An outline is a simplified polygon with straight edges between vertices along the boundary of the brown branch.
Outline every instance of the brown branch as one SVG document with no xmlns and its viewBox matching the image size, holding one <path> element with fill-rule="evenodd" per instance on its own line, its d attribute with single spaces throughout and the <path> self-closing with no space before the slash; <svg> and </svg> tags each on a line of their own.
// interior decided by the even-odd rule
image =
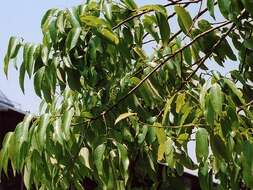
<svg viewBox="0 0 253 190">
<path fill-rule="evenodd" d="M 96 117 L 93 119 L 95 120 L 100 117 L 105 115 L 120 104 L 120 103 L 126 99 L 140 87 L 149 77 L 155 73 L 155 72 L 172 58 L 174 58 L 174 57 L 185 49 L 192 45 L 195 41 L 209 33 L 218 29 L 231 23 L 231 21 L 230 21 L 225 22 L 225 23 L 214 28 L 212 28 L 196 36 L 191 42 L 179 49 L 173 54 L 165 59 L 160 63 L 148 74 L 133 88 L 125 95 L 121 98 L 113 105 L 108 109 L 104 111 Z"/>
<path fill-rule="evenodd" d="M 142 15 L 152 12 L 156 11 L 152 9 L 149 10 L 145 10 L 141 12 L 131 16 L 126 19 L 122 21 L 112 28 L 112 30 L 114 30 L 125 24 L 130 21 L 134 19 L 135 18 L 141 17 Z M 189 4 L 197 3 L 201 0 L 188 2 L 190 1 L 186 2 L 180 2 L 183 0 L 176 0 L 178 1 L 174 1 L 165 5 L 162 6 L 167 7 L 178 4 L 182 4 L 186 5 Z"/>
<path fill-rule="evenodd" d="M 251 100 L 251 101 L 246 104 L 246 105 L 239 107 L 239 109 L 237 110 L 237 114 L 238 113 L 244 109 L 245 108 L 252 105 L 253 104 L 253 100 Z"/>
</svg>

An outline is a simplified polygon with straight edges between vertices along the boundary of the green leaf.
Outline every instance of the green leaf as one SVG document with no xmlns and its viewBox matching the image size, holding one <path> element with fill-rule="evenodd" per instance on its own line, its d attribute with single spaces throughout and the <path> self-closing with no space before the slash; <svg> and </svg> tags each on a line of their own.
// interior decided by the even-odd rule
<svg viewBox="0 0 253 190">
<path fill-rule="evenodd" d="M 78 9 L 75 7 L 73 7 L 69 9 L 68 10 L 67 14 L 68 13 L 67 17 L 69 20 L 73 28 L 77 28 L 80 27 L 79 16 L 77 12 L 78 12 Z"/>
<path fill-rule="evenodd" d="M 225 18 L 228 19 L 229 17 L 230 9 L 231 1 L 223 0 L 218 0 L 218 4 L 220 11 Z"/>
<path fill-rule="evenodd" d="M 26 64 L 26 68 L 29 78 L 31 78 L 33 71 L 35 59 L 34 61 L 34 55 L 36 50 L 36 46 L 34 45 L 33 45 L 29 46 L 29 47 L 27 55 L 28 56 L 27 59 Z"/>
<path fill-rule="evenodd" d="M 231 80 L 225 78 L 221 79 L 223 80 L 226 85 L 227 83 L 227 85 L 231 90 L 238 98 L 241 102 L 243 104 L 245 104 L 245 100 L 243 99 L 243 95 L 242 93 Z"/>
<path fill-rule="evenodd" d="M 159 29 L 161 37 L 163 44 L 163 46 L 167 46 L 169 42 L 170 34 L 170 27 L 167 20 L 167 14 L 165 14 L 165 15 L 159 12 L 156 12 L 156 16 Z"/>
<path fill-rule="evenodd" d="M 185 103 L 185 94 L 179 94 L 176 100 L 176 112 L 179 113 L 182 107 Z"/>
<path fill-rule="evenodd" d="M 58 29 L 62 34 L 65 33 L 64 20 L 65 19 L 64 16 L 64 11 L 59 11 L 58 16 L 57 14 L 56 26 Z"/>
<path fill-rule="evenodd" d="M 30 115 L 25 116 L 24 120 L 22 123 L 18 124 L 15 130 L 14 135 L 15 135 L 14 140 L 14 154 L 16 155 L 15 162 L 16 167 L 18 171 L 22 169 L 23 165 L 27 150 L 26 145 L 27 147 L 26 143 L 28 142 L 28 133 L 31 122 L 34 116 L 32 114 L 28 114 Z"/>
<path fill-rule="evenodd" d="M 207 92 L 209 88 L 208 85 L 208 80 L 202 87 L 200 92 L 199 99 L 202 110 L 205 110 L 205 99 Z"/>
<path fill-rule="evenodd" d="M 109 42 L 115 45 L 118 45 L 119 44 L 119 40 L 118 36 L 108 29 L 104 28 L 102 28 L 102 29 L 98 31 L 102 36 L 103 37 Z"/>
<path fill-rule="evenodd" d="M 215 19 L 214 10 L 214 0 L 207 0 L 207 7 L 209 12 L 211 16 Z"/>
<path fill-rule="evenodd" d="M 158 139 L 159 144 L 164 144 L 166 140 L 166 135 L 165 131 L 163 127 L 160 123 L 154 123 L 154 127 L 156 128 L 156 135 Z"/>
<path fill-rule="evenodd" d="M 9 146 L 11 145 L 10 143 L 12 140 L 14 133 L 12 132 L 7 132 L 3 140 L 2 147 L 0 154 L 0 174 L 2 170 L 2 168 L 7 176 L 8 174 L 8 159 L 10 158 L 10 154 L 12 151 L 13 147 Z"/>
<path fill-rule="evenodd" d="M 211 105 L 212 105 L 215 112 L 220 115 L 222 111 L 223 99 L 223 93 L 222 93 L 220 85 L 216 83 L 214 83 L 211 88 L 210 91 L 210 97 Z"/>
<path fill-rule="evenodd" d="M 208 157 L 209 153 L 209 141 L 208 139 L 209 135 L 207 130 L 203 128 L 199 128 L 197 131 L 196 136 L 196 147 L 195 151 L 196 157 L 199 163 L 200 162 L 205 162 Z"/>
<path fill-rule="evenodd" d="M 158 148 L 157 159 L 159 161 L 163 160 L 164 158 L 165 149 L 165 145 L 166 144 L 163 143 L 159 144 Z"/>
<path fill-rule="evenodd" d="M 192 56 L 191 49 L 192 48 L 189 47 L 185 48 L 183 52 L 184 58 L 187 64 L 191 65 L 192 63 Z"/>
<path fill-rule="evenodd" d="M 175 95 L 171 96 L 173 97 L 167 99 L 164 109 L 163 117 L 162 121 L 162 125 L 167 125 L 169 122 L 169 114 L 171 109 L 171 105 L 175 97 Z"/>
<path fill-rule="evenodd" d="M 74 115 L 74 109 L 72 108 L 68 110 L 63 114 L 62 121 L 62 131 L 64 132 L 65 138 L 67 141 L 70 137 L 70 134 L 71 122 Z"/>
<path fill-rule="evenodd" d="M 170 168 L 174 168 L 175 163 L 174 154 L 175 149 L 174 151 L 173 140 L 171 138 L 167 138 L 167 139 L 164 144 L 165 151 L 165 155 L 166 161 L 168 165 Z"/>
<path fill-rule="evenodd" d="M 50 114 L 49 114 L 45 113 L 47 114 L 42 115 L 40 119 L 39 128 L 38 134 L 40 146 L 43 148 L 45 147 L 45 143 L 47 138 L 47 130 L 49 126 L 48 127 L 50 120 Z"/>
<path fill-rule="evenodd" d="M 34 80 L 34 89 L 36 94 L 40 97 L 42 97 L 41 94 L 41 85 L 43 78 L 45 70 L 45 67 L 44 66 L 42 67 L 35 73 Z"/>
<path fill-rule="evenodd" d="M 122 2 L 126 5 L 128 9 L 133 10 L 137 9 L 137 6 L 135 2 L 133 1 L 135 0 L 121 0 L 121 2 Z"/>
<path fill-rule="evenodd" d="M 104 2 L 104 8 L 103 6 L 105 14 L 105 15 L 108 20 L 112 20 L 112 3 L 111 3 L 107 1 Z"/>
<path fill-rule="evenodd" d="M 79 154 L 82 158 L 84 162 L 84 164 L 87 168 L 91 169 L 89 161 L 89 154 L 90 156 L 89 149 L 87 147 L 83 147 L 83 149 L 82 147 L 79 153 Z"/>
<path fill-rule="evenodd" d="M 139 8 L 138 10 L 141 11 L 154 11 L 158 13 L 160 13 L 165 17 L 167 17 L 167 11 L 163 6 L 159 5 L 152 4 L 150 5 L 145 5 Z"/>
<path fill-rule="evenodd" d="M 251 15 L 252 16 L 253 16 L 253 12 L 252 8 L 253 6 L 253 2 L 250 0 L 241 0 L 241 1 L 243 4 L 245 8 Z"/>
<path fill-rule="evenodd" d="M 23 178 L 25 186 L 27 190 L 30 190 L 31 182 L 31 172 L 32 168 L 31 170 L 31 164 L 29 164 L 24 167 L 24 171 Z"/>
<path fill-rule="evenodd" d="M 46 66 L 48 62 L 49 51 L 47 46 L 43 45 L 42 44 L 41 53 L 41 57 L 42 61 Z"/>
<path fill-rule="evenodd" d="M 143 143 L 148 132 L 148 126 L 146 125 L 145 124 L 142 128 L 142 132 L 138 134 L 138 144 L 142 144 Z"/>
<path fill-rule="evenodd" d="M 54 130 L 53 137 L 54 141 L 58 141 L 61 145 L 63 145 L 64 137 L 64 132 L 61 126 L 62 126 L 62 122 L 61 118 L 56 119 L 53 123 Z"/>
<path fill-rule="evenodd" d="M 67 78 L 68 86 L 69 86 L 71 90 L 80 92 L 82 88 L 82 86 L 80 80 L 80 72 L 78 70 L 72 69 L 65 69 L 66 72 L 67 70 Z"/>
<path fill-rule="evenodd" d="M 118 143 L 117 142 L 117 146 L 119 154 L 119 160 L 121 161 L 123 168 L 124 172 L 124 176 L 125 186 L 127 183 L 127 181 L 129 177 L 128 172 L 128 170 L 130 162 L 128 156 L 127 147 L 125 145 Z"/>
<path fill-rule="evenodd" d="M 179 135 L 177 139 L 177 141 L 179 144 L 183 144 L 183 143 L 187 142 L 187 141 L 189 138 L 189 134 L 187 133 L 183 133 Z"/>
<path fill-rule="evenodd" d="M 95 150 L 94 151 L 93 156 L 93 160 L 96 167 L 99 175 L 102 176 L 103 174 L 103 165 L 104 153 L 106 148 L 105 144 L 100 144 L 102 145 L 97 146 Z"/>
<path fill-rule="evenodd" d="M 134 52 L 138 55 L 140 59 L 145 61 L 146 59 L 147 61 L 147 56 L 145 54 L 144 50 L 141 48 L 136 46 L 136 47 L 133 48 Z"/>
<path fill-rule="evenodd" d="M 11 37 L 9 40 L 9 42 L 7 52 L 4 59 L 4 71 L 7 78 L 8 76 L 8 70 L 10 59 L 12 59 L 16 57 L 21 46 L 19 39 L 15 38 L 16 37 Z"/>
<path fill-rule="evenodd" d="M 84 15 L 80 17 L 80 20 L 87 25 L 93 27 L 97 28 L 102 26 L 106 27 L 107 25 L 105 21 L 95 16 L 88 15 Z"/>
<path fill-rule="evenodd" d="M 20 87 L 23 93 L 25 92 L 24 85 L 25 73 L 26 69 L 25 71 L 25 66 L 24 62 L 23 62 L 20 67 L 19 82 Z"/>
<path fill-rule="evenodd" d="M 228 152 L 228 148 L 226 147 L 225 143 L 219 135 L 213 135 L 215 136 L 210 136 L 210 143 L 212 150 L 213 154 L 217 157 L 222 160 L 222 159 L 226 159 L 224 160 L 228 161 L 230 160 Z"/>
<path fill-rule="evenodd" d="M 143 21 L 144 27 L 147 32 L 157 41 L 155 42 L 159 42 L 160 38 L 159 40 L 159 36 L 155 27 L 157 24 L 157 20 L 154 15 L 150 16 L 151 15 L 145 15 Z"/>
<path fill-rule="evenodd" d="M 135 116 L 138 114 L 134 113 L 125 113 L 120 115 L 119 115 L 115 121 L 114 125 L 115 125 L 122 120 L 123 120 L 131 116 Z"/>
<path fill-rule="evenodd" d="M 205 163 L 200 163 L 198 173 L 199 178 L 199 182 L 201 189 L 205 190 L 209 190 L 213 189 L 211 184 L 213 183 L 212 180 L 212 176 L 210 175 L 209 174 L 208 162 L 203 162 Z"/>
<path fill-rule="evenodd" d="M 81 28 L 79 27 L 75 28 L 72 28 L 70 32 L 68 34 L 66 41 L 66 46 L 65 44 L 66 50 L 66 52 L 68 52 L 74 48 L 77 44 L 80 36 L 81 30 Z"/>
<path fill-rule="evenodd" d="M 59 10 L 55 9 L 49 9 L 44 15 L 41 21 L 41 27 L 42 29 L 45 28 L 45 24 L 47 23 L 50 18 L 51 20 L 51 17 Z"/>
<path fill-rule="evenodd" d="M 245 47 L 251 50 L 253 50 L 253 37 L 250 38 L 245 40 L 243 44 Z"/>
<path fill-rule="evenodd" d="M 175 7 L 175 11 L 178 17 L 179 22 L 183 23 L 182 24 L 182 28 L 181 28 L 185 34 L 189 34 L 188 33 L 191 28 L 193 24 L 193 21 L 188 11 L 184 8 L 182 6 L 176 5 Z"/>
<path fill-rule="evenodd" d="M 216 117 L 215 112 L 211 103 L 210 96 L 209 94 L 208 94 L 205 99 L 205 106 L 204 113 L 207 123 L 212 126 L 214 125 L 215 117 Z"/>
<path fill-rule="evenodd" d="M 253 188 L 253 180 L 252 176 L 253 170 L 253 163 L 252 159 L 253 155 L 253 144 L 249 142 L 245 142 L 242 147 L 243 156 L 242 157 L 242 164 L 243 168 L 242 172 L 243 174 L 243 178 L 245 182 L 248 187 Z"/>
</svg>

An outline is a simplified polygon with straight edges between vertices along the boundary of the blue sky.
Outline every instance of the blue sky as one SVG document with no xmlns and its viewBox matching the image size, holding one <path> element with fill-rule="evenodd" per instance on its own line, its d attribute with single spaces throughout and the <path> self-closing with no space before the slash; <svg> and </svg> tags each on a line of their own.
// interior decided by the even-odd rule
<svg viewBox="0 0 253 190">
<path fill-rule="evenodd" d="M 42 37 L 40 26 L 40 22 L 42 17 L 47 10 L 54 7 L 57 8 L 66 8 L 75 6 L 85 1 L 79 0 L 21 0 L 9 0 L 1 2 L 0 13 L 0 21 L 1 25 L 0 34 L 0 58 L 1 62 L 0 67 L 0 90 L 11 100 L 18 105 L 19 108 L 25 111 L 29 111 L 35 113 L 38 111 L 40 100 L 34 93 L 32 81 L 27 79 L 25 81 L 25 96 L 21 91 L 18 80 L 19 73 L 11 65 L 10 67 L 8 81 L 3 72 L 3 60 L 4 56 L 8 43 L 9 37 L 12 36 L 23 37 L 27 41 L 36 43 L 41 41 Z M 151 3 L 167 2 L 163 0 L 137 0 L 136 2 L 140 4 Z"/>
</svg>

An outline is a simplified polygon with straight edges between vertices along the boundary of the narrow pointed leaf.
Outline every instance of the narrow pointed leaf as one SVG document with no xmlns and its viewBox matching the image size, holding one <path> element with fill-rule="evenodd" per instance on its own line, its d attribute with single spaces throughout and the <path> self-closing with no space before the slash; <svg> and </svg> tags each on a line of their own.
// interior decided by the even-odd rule
<svg viewBox="0 0 253 190">
<path fill-rule="evenodd" d="M 20 67 L 19 82 L 20 87 L 23 93 L 25 93 L 24 85 L 25 73 L 26 69 L 25 71 L 25 65 L 23 62 Z"/>
<path fill-rule="evenodd" d="M 65 135 L 67 141 L 70 137 L 70 134 L 71 122 L 74 115 L 74 109 L 69 109 L 71 110 L 67 110 L 64 114 L 62 120 L 62 128 Z"/>
<path fill-rule="evenodd" d="M 123 120 L 131 116 L 135 116 L 138 114 L 134 113 L 126 113 L 119 115 L 115 121 L 114 125 L 115 123 L 115 125 L 122 120 Z"/>
<path fill-rule="evenodd" d="M 156 12 L 156 16 L 159 29 L 161 38 L 164 46 L 167 46 L 169 41 L 170 35 L 170 27 L 167 20 L 167 16 L 166 16 L 163 14 L 159 12 Z"/>
<path fill-rule="evenodd" d="M 184 32 L 184 33 L 188 34 L 189 31 L 192 26 L 193 22 L 193 21 L 189 13 L 186 9 L 182 7 L 177 5 L 176 7 L 175 5 L 175 11 L 177 15 L 179 20 L 180 20 L 181 23 L 182 21 L 183 28 L 181 28 Z"/>
<path fill-rule="evenodd" d="M 45 70 L 45 67 L 41 67 L 35 74 L 34 79 L 34 89 L 36 94 L 40 97 L 42 97 L 41 94 L 41 85 L 43 78 Z"/>
<path fill-rule="evenodd" d="M 39 126 L 39 132 L 38 130 L 39 136 L 39 142 L 41 147 L 44 147 L 45 145 L 45 140 L 46 142 L 47 133 L 46 135 L 47 131 L 48 125 L 50 121 L 50 116 L 49 114 L 45 114 L 41 116 Z"/>
<path fill-rule="evenodd" d="M 102 176 L 103 174 L 103 165 L 104 153 L 106 148 L 105 144 L 102 144 L 100 145 L 94 150 L 93 157 L 94 160 L 93 160 L 96 167 L 99 175 Z"/>
<path fill-rule="evenodd" d="M 72 28 L 70 32 L 68 34 L 66 41 L 66 50 L 67 52 L 71 50 L 76 46 L 81 32 L 81 28 L 79 27 L 75 28 Z"/>
<path fill-rule="evenodd" d="M 209 154 L 209 142 L 208 137 L 209 135 L 206 129 L 202 128 L 200 128 L 197 130 L 196 137 L 196 147 L 195 151 L 198 162 L 201 162 L 206 160 Z"/>
<path fill-rule="evenodd" d="M 18 39 L 14 37 L 11 37 L 9 40 L 9 42 L 7 52 L 4 59 L 4 71 L 6 76 L 8 76 L 8 69 L 10 60 L 16 57 L 20 48 L 20 43 Z"/>
<path fill-rule="evenodd" d="M 223 100 L 223 94 L 221 90 L 221 87 L 216 83 L 214 84 L 213 84 L 210 90 L 210 97 L 211 103 L 215 112 L 218 114 L 221 114 L 222 110 Z"/>
<path fill-rule="evenodd" d="M 100 30 L 99 29 L 99 33 L 109 42 L 113 44 L 118 45 L 119 43 L 119 39 L 116 34 L 115 34 L 111 31 L 109 29 L 103 28 Z"/>
</svg>

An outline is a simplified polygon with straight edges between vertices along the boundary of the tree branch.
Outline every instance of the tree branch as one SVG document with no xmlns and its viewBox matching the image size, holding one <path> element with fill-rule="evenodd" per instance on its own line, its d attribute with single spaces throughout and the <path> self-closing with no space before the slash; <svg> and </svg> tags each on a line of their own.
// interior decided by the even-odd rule
<svg viewBox="0 0 253 190">
<path fill-rule="evenodd" d="M 102 116 L 102 117 L 116 107 L 123 101 L 127 98 L 139 88 L 148 78 L 152 75 L 161 67 L 171 59 L 174 58 L 174 57 L 185 49 L 192 45 L 195 41 L 211 32 L 216 30 L 227 25 L 231 23 L 231 21 L 228 21 L 224 23 L 223 24 L 216 27 L 210 29 L 198 35 L 189 43 L 176 51 L 175 53 L 168 57 L 160 63 L 148 74 L 133 88 L 124 96 L 121 98 L 113 105 L 108 109 L 104 111 L 92 120 L 95 120 L 100 117 Z"/>
</svg>

